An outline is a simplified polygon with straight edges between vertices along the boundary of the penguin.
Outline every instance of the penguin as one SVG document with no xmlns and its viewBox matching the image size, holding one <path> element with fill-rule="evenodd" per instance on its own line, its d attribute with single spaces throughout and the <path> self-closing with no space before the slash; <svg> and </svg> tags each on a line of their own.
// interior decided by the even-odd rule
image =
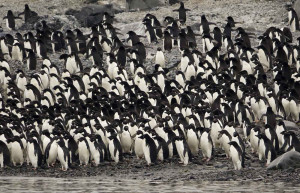
<svg viewBox="0 0 300 193">
<path fill-rule="evenodd" d="M 284 131 L 280 133 L 284 135 L 284 143 L 282 147 L 282 150 L 286 151 L 285 152 L 293 150 L 299 152 L 300 152 L 300 142 L 296 135 L 293 131 Z"/>
<path fill-rule="evenodd" d="M 42 165 L 43 158 L 42 151 L 39 144 L 38 143 L 35 138 L 31 138 L 27 140 L 27 155 L 29 158 L 30 162 L 35 170 L 37 167 L 41 167 Z"/>
<path fill-rule="evenodd" d="M 157 147 L 157 151 L 158 155 L 157 154 L 157 159 L 163 161 L 167 159 L 168 159 L 169 155 L 169 151 L 168 146 L 166 142 L 163 138 L 158 135 L 157 135 L 152 139 L 154 139 Z"/>
<path fill-rule="evenodd" d="M 6 25 L 9 30 L 15 30 L 15 19 L 23 19 L 19 17 L 15 17 L 12 11 L 10 10 L 8 10 L 7 14 L 3 19 L 7 20 L 6 21 Z"/>
<path fill-rule="evenodd" d="M 13 138 L 9 139 L 7 139 L 7 143 L 9 144 L 10 155 L 13 166 L 16 166 L 18 164 L 22 166 L 24 162 L 24 158 L 23 153 L 24 147 L 19 136 L 14 136 Z"/>
<path fill-rule="evenodd" d="M 137 158 L 138 159 L 140 159 L 144 157 L 143 146 L 143 144 L 144 140 L 142 136 L 143 136 L 143 132 L 142 130 L 138 130 L 136 133 L 136 137 L 134 143 L 134 151 Z"/>
<path fill-rule="evenodd" d="M 90 137 L 91 143 L 89 143 L 90 152 L 92 156 L 93 161 L 95 166 L 98 166 L 102 161 L 103 163 L 106 155 L 105 151 L 106 147 L 102 140 L 101 136 L 99 135 L 94 136 Z"/>
<path fill-rule="evenodd" d="M 232 159 L 232 160 L 234 167 L 235 170 L 240 170 L 245 167 L 244 162 L 245 157 L 243 152 L 241 148 L 236 141 L 232 141 L 228 143 L 230 146 L 230 156 Z"/>
<path fill-rule="evenodd" d="M 131 135 L 129 129 L 128 125 L 127 127 L 126 125 L 123 129 L 123 130 L 120 136 L 120 142 L 122 147 L 123 153 L 131 153 L 132 140 Z"/>
<path fill-rule="evenodd" d="M 61 138 L 62 139 L 58 140 L 57 145 L 58 145 L 57 150 L 57 157 L 60 162 L 61 166 L 63 171 L 67 171 L 68 167 L 69 169 L 70 158 L 69 151 L 66 146 L 64 140 Z"/>
<path fill-rule="evenodd" d="M 157 51 L 155 57 L 155 64 L 159 64 L 162 68 L 165 68 L 165 57 L 163 52 L 161 48 L 159 47 L 158 46 Z"/>
<path fill-rule="evenodd" d="M 78 139 L 78 150 L 80 165 L 84 165 L 85 166 L 89 163 L 90 155 L 90 150 L 89 145 L 86 138 L 84 137 L 82 137 Z"/>
<path fill-rule="evenodd" d="M 183 138 L 185 137 L 177 136 L 174 138 L 177 151 L 180 158 L 180 162 L 178 163 L 182 163 L 185 167 L 189 162 L 189 161 L 191 158 L 191 153 L 187 143 L 185 139 Z"/>
<path fill-rule="evenodd" d="M 283 120 L 279 120 L 277 124 L 276 125 L 276 129 L 275 127 L 276 134 L 278 138 L 279 146 L 279 148 L 283 148 L 282 147 L 284 143 L 284 135 L 282 134 L 285 130 L 286 132 L 286 127 L 284 122 Z"/>
<path fill-rule="evenodd" d="M 172 49 L 173 45 L 172 41 L 173 41 L 171 36 L 169 32 L 168 31 L 164 31 L 163 36 L 163 47 L 164 51 L 169 51 L 169 53 Z"/>
<path fill-rule="evenodd" d="M 157 149 L 155 142 L 150 135 L 146 133 L 142 136 L 139 137 L 142 139 L 143 139 L 143 148 L 144 156 L 148 166 L 152 165 L 150 164 L 155 164 L 157 160 L 157 154 L 158 156 Z"/>
<path fill-rule="evenodd" d="M 108 148 L 111 159 L 115 161 L 115 163 L 118 163 L 119 161 L 123 161 L 123 156 L 122 147 L 118 138 L 116 135 L 112 135 L 107 138 L 109 139 Z"/>
<path fill-rule="evenodd" d="M 227 158 L 230 158 L 230 147 L 229 143 L 232 139 L 232 135 L 226 130 L 225 129 L 220 131 L 219 132 L 219 136 L 218 138 L 222 147 L 222 148 L 225 152 Z"/>
<path fill-rule="evenodd" d="M 199 142 L 199 146 L 202 152 L 203 158 L 204 161 L 209 162 L 211 159 L 213 155 L 213 149 L 215 146 L 213 145 L 213 141 L 211 137 L 210 130 L 208 128 L 204 128 L 202 127 L 197 129 L 201 130 L 200 131 L 200 135 L 201 134 Z"/>
<path fill-rule="evenodd" d="M 6 143 L 1 140 L 0 141 L 0 167 L 3 168 L 5 166 L 9 166 L 10 164 L 10 153 Z"/>
<path fill-rule="evenodd" d="M 300 30 L 299 25 L 299 20 L 296 12 L 293 8 L 289 7 L 291 8 L 288 8 L 288 15 L 289 23 L 291 30 L 291 32 L 299 31 Z"/>
<path fill-rule="evenodd" d="M 26 61 L 27 65 L 27 69 L 30 70 L 36 70 L 37 62 L 36 54 L 35 54 L 33 50 L 29 49 L 31 50 L 27 50 L 28 53 L 27 54 Z"/>
<path fill-rule="evenodd" d="M 25 8 L 23 12 L 18 14 L 18 16 L 23 15 L 24 15 L 24 17 L 25 23 L 27 23 L 31 21 L 29 20 L 33 20 L 32 19 L 37 17 L 39 15 L 34 11 L 33 11 L 30 9 L 28 4 L 25 4 Z"/>
<path fill-rule="evenodd" d="M 199 148 L 199 142 L 198 137 L 195 126 L 193 125 L 195 124 L 193 124 L 189 125 L 186 129 L 186 140 L 190 150 L 193 156 L 198 156 L 198 150 L 199 152 L 198 146 Z"/>
<path fill-rule="evenodd" d="M 186 9 L 184 6 L 184 3 L 182 2 L 180 2 L 180 6 L 179 9 L 173 10 L 175 12 L 179 12 L 179 20 L 182 25 L 184 25 L 186 22 L 186 12 L 189 11 L 190 11 L 190 9 Z"/>
<path fill-rule="evenodd" d="M 48 167 L 53 167 L 57 159 L 58 153 L 58 148 L 57 139 L 59 138 L 52 138 L 50 142 L 49 142 L 45 148 L 44 152 L 44 156 L 45 162 L 46 163 Z"/>
<path fill-rule="evenodd" d="M 272 140 L 269 140 L 265 134 L 261 133 L 257 135 L 256 135 L 259 139 L 259 143 L 258 150 L 259 160 L 265 159 L 267 160 L 266 165 L 267 167 L 276 157 L 276 152 L 271 141 Z"/>
</svg>

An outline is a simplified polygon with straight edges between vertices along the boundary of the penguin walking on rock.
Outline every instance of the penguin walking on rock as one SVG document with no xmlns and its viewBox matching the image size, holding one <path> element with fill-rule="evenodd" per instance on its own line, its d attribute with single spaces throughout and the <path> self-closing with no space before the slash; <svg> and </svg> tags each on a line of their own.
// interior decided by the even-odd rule
<svg viewBox="0 0 300 193">
<path fill-rule="evenodd" d="M 179 12 L 179 20 L 182 25 L 184 25 L 186 21 L 186 12 L 189 11 L 190 11 L 190 9 L 186 9 L 184 6 L 184 3 L 182 2 L 180 2 L 180 6 L 179 9 L 173 10 L 175 12 Z"/>
</svg>

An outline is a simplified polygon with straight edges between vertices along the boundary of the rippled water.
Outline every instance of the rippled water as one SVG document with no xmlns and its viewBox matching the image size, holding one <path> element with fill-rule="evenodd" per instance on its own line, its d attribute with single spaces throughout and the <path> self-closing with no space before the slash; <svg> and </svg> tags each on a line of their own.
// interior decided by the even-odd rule
<svg viewBox="0 0 300 193">
<path fill-rule="evenodd" d="M 283 183 L 274 183 L 252 182 L 179 182 L 146 181 L 132 180 L 123 180 L 92 178 L 75 179 L 69 178 L 51 178 L 29 177 L 0 177 L 0 192 L 11 193 L 46 192 L 72 192 L 81 193 L 92 192 L 158 192 L 162 193 L 173 192 L 226 192 L 281 192 L 286 191 L 295 192 L 299 191 L 300 185 L 298 184 L 294 185 Z"/>
</svg>

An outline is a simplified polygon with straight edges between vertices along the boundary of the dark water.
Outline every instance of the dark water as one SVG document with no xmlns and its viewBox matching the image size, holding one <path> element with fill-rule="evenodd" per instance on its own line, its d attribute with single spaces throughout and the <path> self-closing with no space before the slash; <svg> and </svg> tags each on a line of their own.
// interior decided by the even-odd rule
<svg viewBox="0 0 300 193">
<path fill-rule="evenodd" d="M 0 177 L 0 191 L 6 193 L 17 193 L 40 192 L 74 192 L 78 193 L 95 192 L 157 192 L 162 193 L 173 192 L 285 192 L 283 191 L 295 192 L 299 191 L 300 185 L 295 185 L 283 183 L 274 183 L 252 182 L 179 182 L 166 182 L 130 180 L 119 180 L 111 179 L 89 178 L 78 179 L 66 178 L 52 178 L 30 177 Z"/>
</svg>

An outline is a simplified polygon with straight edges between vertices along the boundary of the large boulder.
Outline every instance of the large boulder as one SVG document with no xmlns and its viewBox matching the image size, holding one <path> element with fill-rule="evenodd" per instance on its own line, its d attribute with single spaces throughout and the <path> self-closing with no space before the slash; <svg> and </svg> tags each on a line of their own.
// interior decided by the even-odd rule
<svg viewBox="0 0 300 193">
<path fill-rule="evenodd" d="M 91 4 L 93 5 L 88 5 L 82 8 L 80 11 L 71 9 L 67 10 L 65 14 L 68 15 L 73 15 L 83 27 L 91 27 L 99 23 L 103 18 L 104 11 L 105 12 L 107 12 L 111 15 L 122 12 L 124 10 L 121 10 L 118 6 L 114 4 L 109 4 L 97 5 Z"/>
<path fill-rule="evenodd" d="M 163 5 L 167 2 L 164 0 L 126 0 L 126 6 L 127 10 L 144 10 L 153 8 L 159 6 Z"/>
<path fill-rule="evenodd" d="M 281 169 L 296 168 L 300 168 L 300 153 L 296 151 L 289 151 L 280 156 L 271 162 L 267 168 L 268 169 Z"/>
<path fill-rule="evenodd" d="M 300 0 L 296 0 L 296 2 L 295 2 L 293 7 L 296 12 L 298 16 L 299 19 L 300 15 Z"/>
</svg>

